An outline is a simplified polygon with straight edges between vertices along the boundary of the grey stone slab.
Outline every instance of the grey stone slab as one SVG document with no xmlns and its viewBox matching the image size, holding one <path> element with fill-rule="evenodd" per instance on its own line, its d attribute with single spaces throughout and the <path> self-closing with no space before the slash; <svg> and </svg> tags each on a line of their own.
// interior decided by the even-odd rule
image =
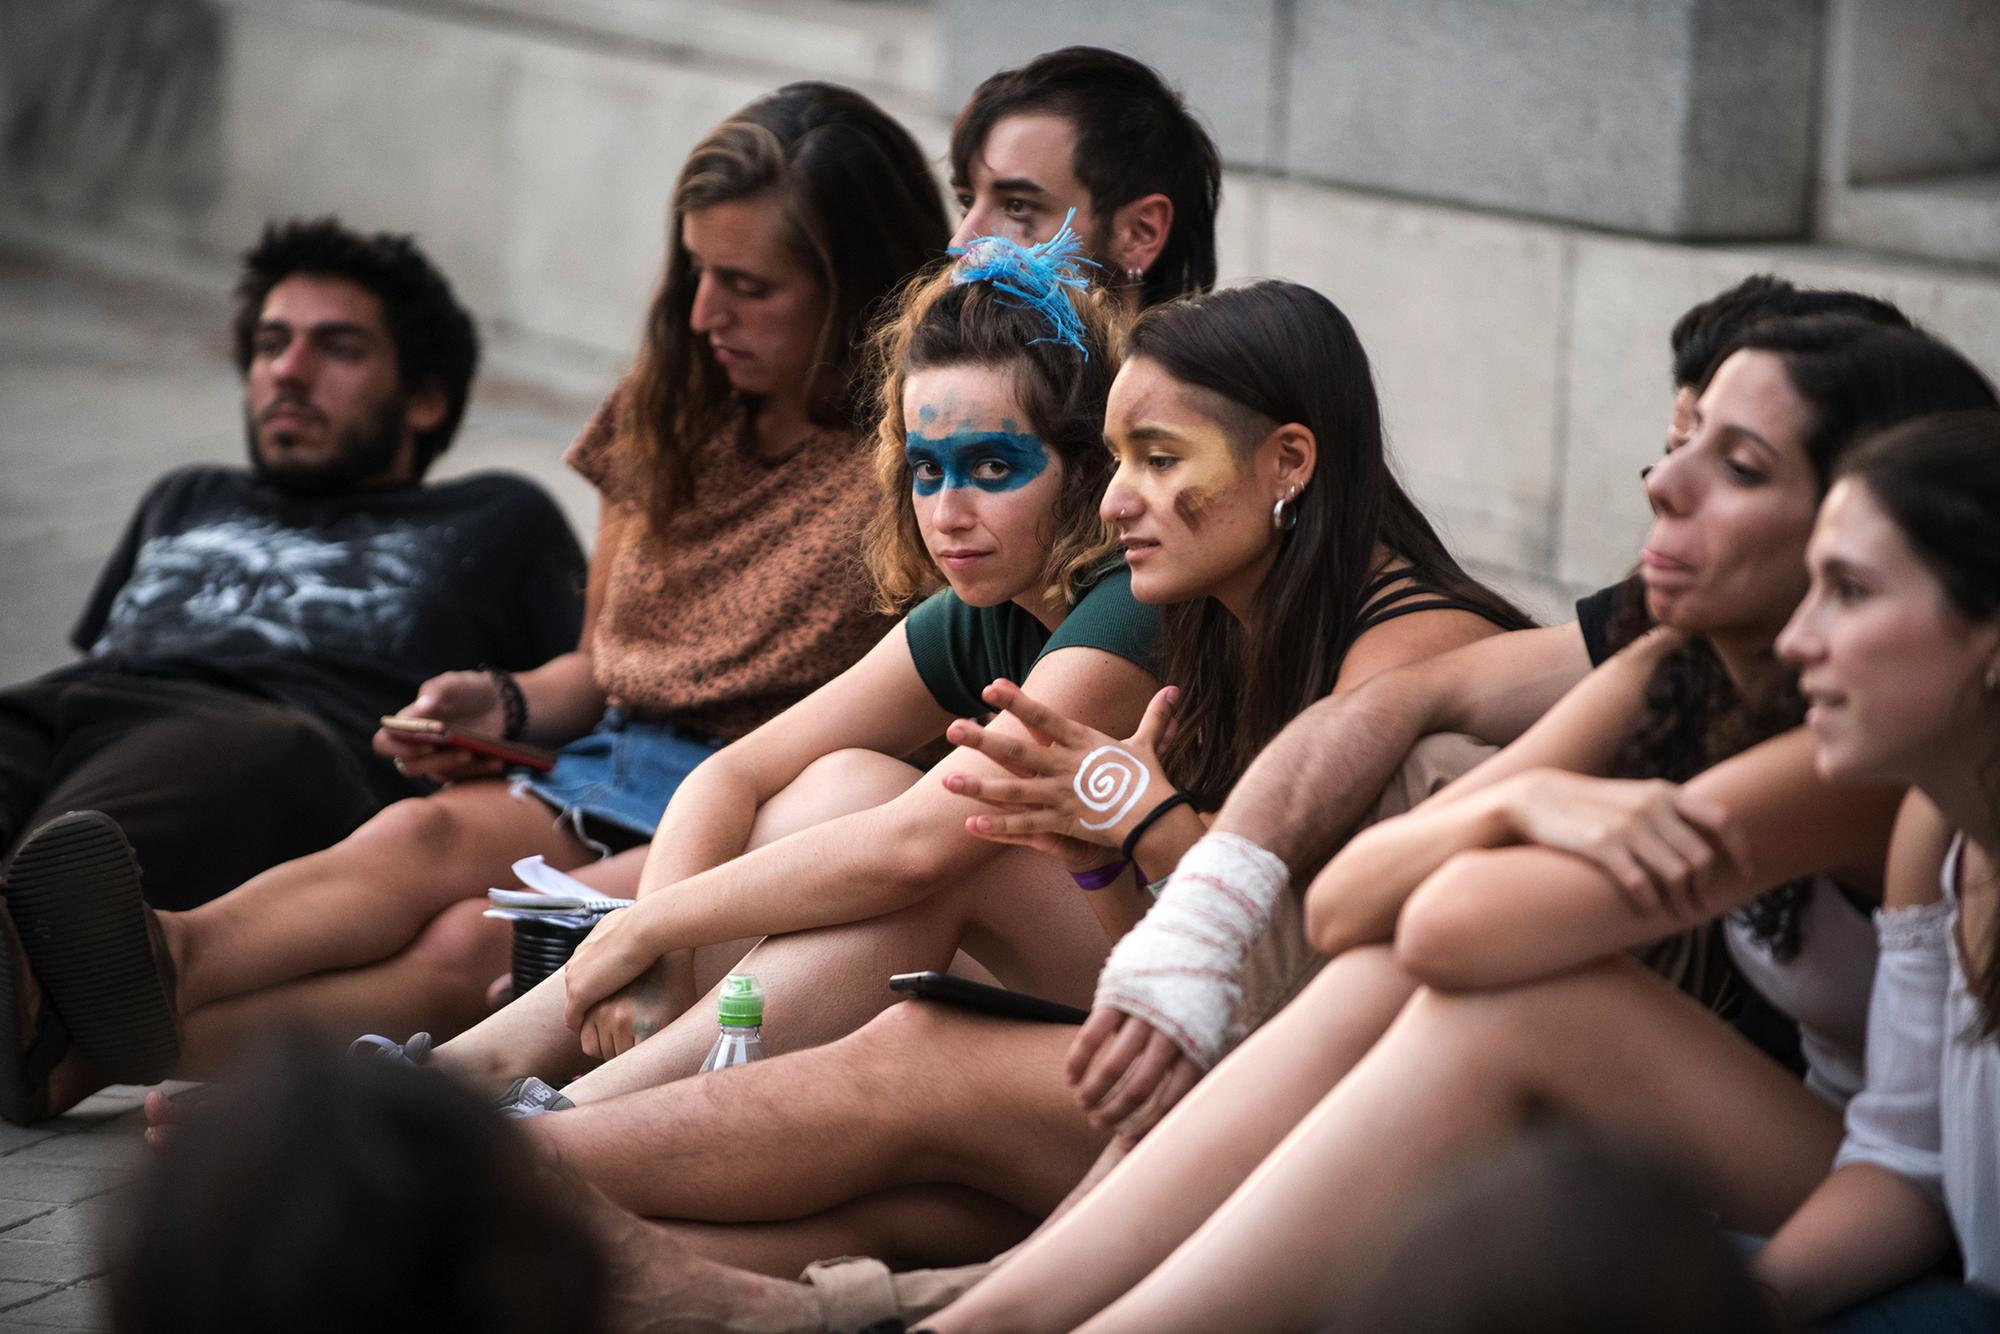
<svg viewBox="0 0 2000 1334">
<path fill-rule="evenodd" d="M 135 1171 L 143 1164 L 141 1143 L 136 1131 L 143 1123 L 135 1120 L 131 1134 L 63 1134 L 43 1141 L 5 1159 L 5 1164 L 41 1163 L 118 1171 Z"/>
<path fill-rule="evenodd" d="M 11 1308 L 27 1303 L 56 1290 L 56 1285 L 19 1279 L 0 1278 L 0 1328 L 5 1328 L 11 1321 Z"/>
<path fill-rule="evenodd" d="M 106 1265 L 96 1246 L 86 1243 L 23 1241 L 0 1235 L 0 1278 L 64 1284 L 103 1272 Z"/>
<path fill-rule="evenodd" d="M 130 1179 L 131 1172 L 92 1167 L 83 1167 L 49 1163 L 21 1163 L 11 1158 L 0 1161 L 0 1199 L 46 1202 L 60 1204 L 74 1203 L 103 1193 Z"/>
<path fill-rule="evenodd" d="M 12 1325 L 27 1329 L 112 1330 L 113 1324 L 109 1304 L 109 1285 L 102 1282 L 86 1282 L 62 1288 L 0 1314 L 0 1325 Z"/>
<path fill-rule="evenodd" d="M 0 1158 L 47 1138 L 55 1132 L 44 1126 L 22 1126 L 0 1123 Z"/>
<path fill-rule="evenodd" d="M 1226 160 L 1239 167 L 1276 165 L 1278 150 L 1272 131 L 1282 114 L 1277 64 L 1282 57 L 1285 5 L 1272 0 L 1242 0 L 1222 6 L 1198 0 L 1123 0 L 1116 4 L 1091 6 L 1063 0 L 1011 0 L 1003 5 L 984 0 L 945 0 L 944 68 L 938 112 L 953 115 L 977 84 L 1001 68 L 1017 67 L 1038 54 L 1072 44 L 1096 45 L 1123 51 L 1154 66 L 1179 89 L 1214 136 Z"/>
<path fill-rule="evenodd" d="M 2000 270 L 2000 170 L 1929 178 L 1905 183 L 1827 189 L 1823 197 L 1820 227 L 1826 238 L 1870 249 L 1889 251 L 1938 261 Z"/>
<path fill-rule="evenodd" d="M 1290 52 L 1284 167 L 1319 179 L 1668 236 L 1791 236 L 1803 232 L 1813 154 L 1813 93 L 1818 54 L 1818 9 L 1807 0 L 1750 5 L 1714 0 L 1300 0 Z"/>
<path fill-rule="evenodd" d="M 1557 576 L 1596 587 L 1615 581 L 1636 562 L 1651 516 L 1637 472 L 1661 453 L 1671 408 L 1670 332 L 1674 322 L 1689 307 L 1742 279 L 1750 271 L 1740 255 L 1691 252 L 1645 242 L 1595 238 L 1579 242 L 1574 277 Z"/>
<path fill-rule="evenodd" d="M 54 1209 L 4 1233 L 6 1240 L 62 1243 L 97 1246 L 104 1229 L 125 1205 L 122 1193 L 114 1193 L 91 1201 Z"/>
<path fill-rule="evenodd" d="M 1828 78 L 1843 151 L 1831 165 L 1844 181 L 1863 184 L 1989 169 L 2000 161 L 2000 7 L 1987 0 L 1929 0 L 1917 5 L 1890 0 L 1833 0 L 1829 19 L 1837 34 Z"/>
<path fill-rule="evenodd" d="M 0 1234 L 43 1215 L 60 1206 L 52 1206 L 46 1202 L 23 1201 L 0 1199 Z"/>
<path fill-rule="evenodd" d="M 1327 295 L 1347 314 L 1370 358 L 1396 468 L 1461 556 L 1515 571 L 1547 573 L 1550 563 L 1550 505 L 1559 472 L 1556 444 L 1564 342 L 1568 234 L 1548 225 L 1379 200 L 1352 193 L 1272 185 L 1268 247 L 1274 269 Z"/>
</svg>

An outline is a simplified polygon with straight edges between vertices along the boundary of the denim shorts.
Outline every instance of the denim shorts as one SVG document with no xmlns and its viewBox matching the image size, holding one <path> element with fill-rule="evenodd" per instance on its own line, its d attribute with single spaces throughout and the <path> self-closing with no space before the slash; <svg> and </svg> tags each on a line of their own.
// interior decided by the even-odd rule
<svg viewBox="0 0 2000 1334">
<path fill-rule="evenodd" d="M 562 748 L 554 770 L 544 773 L 516 769 L 513 776 L 515 791 L 531 793 L 555 809 L 586 843 L 602 849 L 602 841 L 585 832 L 589 823 L 605 825 L 642 841 L 652 836 L 673 793 L 700 762 L 722 747 L 723 742 L 668 723 L 631 720 L 615 708 L 608 711 L 592 732 Z"/>
</svg>

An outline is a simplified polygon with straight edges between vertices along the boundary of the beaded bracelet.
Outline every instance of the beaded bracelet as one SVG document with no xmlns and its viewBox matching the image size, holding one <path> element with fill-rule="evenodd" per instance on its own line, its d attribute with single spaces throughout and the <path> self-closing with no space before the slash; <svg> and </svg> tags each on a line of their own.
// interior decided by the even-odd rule
<svg viewBox="0 0 2000 1334">
<path fill-rule="evenodd" d="M 1130 866 L 1129 859 L 1121 859 L 1081 872 L 1071 872 L 1072 878 L 1079 888 L 1086 891 L 1095 891 L 1103 889 L 1116 882 Z"/>
<path fill-rule="evenodd" d="M 500 697 L 504 719 L 502 733 L 503 739 L 516 740 L 524 734 L 528 719 L 528 708 L 524 693 L 512 673 L 504 668 L 483 666 L 479 669 L 492 680 Z"/>
</svg>

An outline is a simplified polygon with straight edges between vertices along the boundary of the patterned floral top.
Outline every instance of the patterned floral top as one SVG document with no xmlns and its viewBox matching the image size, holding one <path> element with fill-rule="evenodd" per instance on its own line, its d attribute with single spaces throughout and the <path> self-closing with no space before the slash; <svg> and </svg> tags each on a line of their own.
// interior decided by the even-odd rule
<svg viewBox="0 0 2000 1334">
<path fill-rule="evenodd" d="M 565 462 L 634 519 L 610 572 L 593 644 L 595 675 L 613 703 L 639 718 L 662 719 L 723 740 L 733 740 L 765 722 L 858 660 L 893 623 L 874 612 L 859 544 L 861 529 L 875 502 L 868 448 L 849 431 L 823 430 L 778 464 L 762 463 L 742 444 L 738 419 L 693 453 L 693 494 L 658 537 L 645 525 L 638 488 L 614 442 L 620 387 L 606 400 L 565 455 Z"/>
</svg>

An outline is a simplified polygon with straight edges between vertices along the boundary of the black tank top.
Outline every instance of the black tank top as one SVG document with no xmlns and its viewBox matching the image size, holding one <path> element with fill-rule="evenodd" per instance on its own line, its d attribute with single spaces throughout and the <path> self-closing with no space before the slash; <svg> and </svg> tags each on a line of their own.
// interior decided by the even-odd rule
<svg viewBox="0 0 2000 1334">
<path fill-rule="evenodd" d="M 1387 591 L 1393 583 L 1411 577 L 1414 566 L 1405 565 L 1383 570 L 1365 585 L 1361 595 L 1362 607 L 1356 618 L 1352 639 L 1356 640 L 1375 627 L 1404 615 L 1433 610 L 1461 610 L 1486 618 L 1489 614 L 1487 610 L 1416 580 L 1393 591 Z"/>
</svg>

